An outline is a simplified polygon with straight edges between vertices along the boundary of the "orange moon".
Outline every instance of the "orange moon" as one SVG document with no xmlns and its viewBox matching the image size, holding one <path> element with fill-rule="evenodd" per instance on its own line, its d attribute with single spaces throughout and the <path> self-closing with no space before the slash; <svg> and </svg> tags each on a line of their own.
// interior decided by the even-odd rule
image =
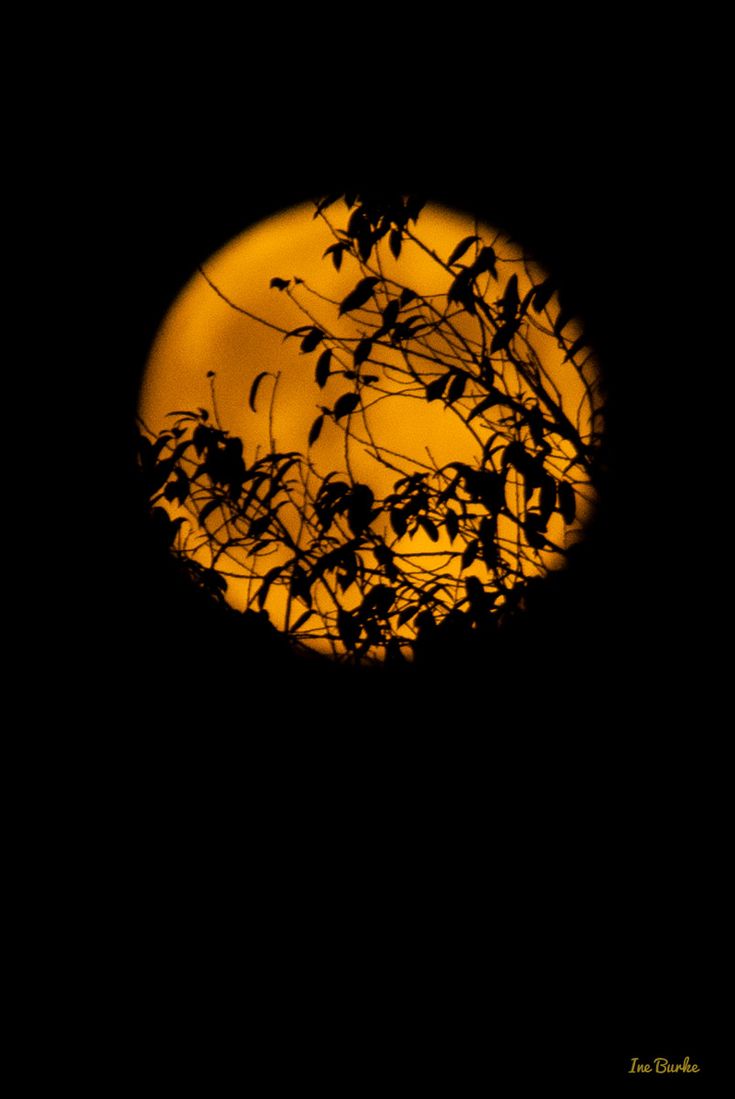
<svg viewBox="0 0 735 1099">
<path fill-rule="evenodd" d="M 338 316 L 335 306 L 362 276 L 356 260 L 347 254 L 338 272 L 326 250 L 335 242 L 327 220 L 342 227 L 348 216 L 343 202 L 315 219 L 313 204 L 300 205 L 250 227 L 203 263 L 167 312 L 150 352 L 139 399 L 139 416 L 146 431 L 154 435 L 171 427 L 171 410 L 210 408 L 226 431 L 242 440 L 244 461 L 249 464 L 271 451 L 298 451 L 307 457 L 317 478 L 339 471 L 369 485 L 377 498 L 390 493 L 401 470 L 435 468 L 454 462 L 477 463 L 478 443 L 452 407 L 441 401 L 411 400 L 385 393 L 373 403 L 350 445 L 332 422 L 326 421 L 316 442 L 309 446 L 309 432 L 322 405 L 332 405 L 345 389 L 345 377 L 336 369 L 321 390 L 314 381 L 315 355 L 301 352 L 299 338 L 284 339 L 284 333 L 312 323 L 346 340 L 363 336 L 358 316 Z M 511 274 L 517 275 L 520 298 L 547 276 L 523 251 L 522 247 L 494 228 L 456 211 L 429 204 L 422 210 L 414 231 L 425 247 L 405 239 L 398 259 L 382 242 L 375 257 L 383 277 L 419 291 L 424 299 L 446 295 L 450 279 L 443 265 L 461 239 L 476 235 L 495 249 L 501 281 L 488 291 L 498 297 Z M 589 348 L 569 362 L 564 355 L 580 330 L 572 321 L 565 329 L 565 344 L 551 331 L 560 306 L 554 294 L 528 338 L 562 409 L 584 440 L 592 439 L 599 405 L 599 370 Z M 554 513 L 549 523 L 550 540 L 565 547 L 578 539 L 595 501 L 592 487 L 582 473 L 575 473 L 576 519 L 570 524 Z M 227 577 L 227 602 L 240 611 L 253 605 L 257 589 L 245 558 L 233 552 L 220 559 L 216 567 Z M 436 542 L 420 529 L 412 536 L 409 549 L 417 564 L 447 552 L 444 535 Z M 266 606 L 274 626 L 285 630 L 294 622 L 285 591 L 273 587 Z M 563 559 L 549 550 L 524 557 L 520 572 L 528 577 L 558 566 Z M 207 565 L 207 548 L 196 536 L 196 521 L 191 514 L 187 552 Z M 302 644 L 319 651 L 331 652 L 329 643 L 305 633 Z M 267 371 L 257 391 L 255 412 L 248 400 L 254 380 Z M 487 577 L 478 563 L 456 576 L 457 584 L 469 574 Z M 471 330 L 472 317 L 457 318 L 460 339 Z M 438 359 L 448 351 L 439 334 L 431 337 Z M 270 286 L 273 277 L 290 282 L 289 293 Z M 376 459 L 375 443 L 389 459 L 387 464 Z M 263 571 L 281 562 L 277 554 L 268 559 Z M 506 531 L 510 554 L 515 532 Z M 520 380 L 507 378 L 508 393 Z M 212 409 L 212 382 L 216 408 Z"/>
</svg>

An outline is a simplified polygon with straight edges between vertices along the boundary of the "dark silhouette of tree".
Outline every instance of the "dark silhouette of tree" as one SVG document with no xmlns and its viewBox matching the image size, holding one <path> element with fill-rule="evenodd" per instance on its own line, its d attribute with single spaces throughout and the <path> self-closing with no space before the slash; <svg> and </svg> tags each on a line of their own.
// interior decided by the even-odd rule
<svg viewBox="0 0 735 1099">
<path fill-rule="evenodd" d="M 157 434 L 140 431 L 140 469 L 161 535 L 194 584 L 216 601 L 224 602 L 230 578 L 247 583 L 247 613 L 264 618 L 279 597 L 284 631 L 296 646 L 318 647 L 355 664 L 381 658 L 395 663 L 440 641 L 461 644 L 495 629 L 523 607 L 534 584 L 567 557 L 580 529 L 579 509 L 593 499 L 598 476 L 602 403 L 595 361 L 569 311 L 556 305 L 554 282 L 526 264 L 527 287 L 480 231 L 461 239 L 448 257 L 439 256 L 421 239 L 419 198 L 352 194 L 327 196 L 315 203 L 315 214 L 329 226 L 333 240 L 323 256 L 344 278 L 344 296 L 331 300 L 301 280 L 272 277 L 272 292 L 288 295 L 302 312 L 305 323 L 289 331 L 258 317 L 313 358 L 315 415 L 302 450 L 279 451 L 272 429 L 270 451 L 246 462 L 243 441 L 223 428 L 217 409 L 215 370 L 209 371 L 212 407 L 171 411 L 171 426 Z M 404 453 L 399 438 L 387 445 L 376 437 L 370 420 L 382 402 L 396 399 L 440 405 L 462 428 L 472 460 L 436 462 L 427 444 L 425 461 Z M 397 260 L 409 240 L 445 274 L 446 291 L 436 296 L 396 281 L 383 270 L 386 247 Z M 584 395 L 572 414 L 538 349 L 537 335 L 554 340 Z M 260 371 L 248 392 L 251 411 L 272 420 L 278 396 L 279 372 Z M 341 434 L 344 460 L 340 469 L 319 472 L 312 451 L 327 431 Z M 381 494 L 353 471 L 356 449 L 392 474 L 392 490 Z M 345 385 L 332 403 L 319 403 L 327 381 L 337 376 Z M 341 317 L 352 321 L 351 335 L 343 334 Z M 429 548 L 416 550 L 413 540 L 418 535 Z M 224 295 L 201 269 L 214 292 Z"/>
</svg>

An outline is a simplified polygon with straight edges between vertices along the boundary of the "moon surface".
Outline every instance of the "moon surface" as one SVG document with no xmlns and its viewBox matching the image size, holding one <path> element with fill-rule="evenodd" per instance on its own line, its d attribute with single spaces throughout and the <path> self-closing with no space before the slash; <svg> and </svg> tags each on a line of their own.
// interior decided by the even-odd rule
<svg viewBox="0 0 735 1099">
<path fill-rule="evenodd" d="M 242 439 L 246 465 L 272 451 L 299 451 L 310 459 L 316 478 L 348 470 L 353 480 L 369 484 L 377 499 L 391 492 L 400 471 L 442 467 L 450 462 L 477 463 L 479 447 L 454 409 L 442 401 L 410 400 L 387 393 L 371 407 L 364 431 L 346 447 L 345 435 L 327 418 L 316 442 L 309 447 L 309 432 L 322 406 L 332 406 L 347 387 L 343 373 L 335 369 L 321 390 L 314 381 L 316 355 L 302 352 L 299 338 L 284 338 L 284 333 L 311 324 L 352 341 L 364 334 L 358 315 L 338 316 L 336 306 L 362 276 L 355 258 L 345 255 L 339 272 L 326 251 L 336 240 L 327 221 L 342 228 L 349 217 L 343 202 L 315 218 L 313 203 L 291 208 L 247 229 L 203 262 L 168 310 L 150 351 L 139 399 L 139 416 L 147 432 L 155 434 L 171 427 L 171 410 L 208 408 L 227 432 Z M 474 234 L 494 247 L 501 281 L 488 294 L 497 298 L 510 275 L 517 274 L 520 298 L 547 276 L 517 245 L 491 226 L 479 224 L 467 215 L 429 204 L 421 212 L 414 230 L 426 248 L 405 239 L 398 259 L 382 242 L 377 252 L 381 274 L 419 292 L 423 298 L 446 295 L 450 279 L 444 264 L 460 240 Z M 551 329 L 560 307 L 555 294 L 546 307 L 546 320 L 530 337 L 560 404 L 583 438 L 591 437 L 598 400 L 599 369 L 589 349 L 573 362 L 565 361 L 565 347 Z M 221 559 L 216 566 L 227 577 L 227 602 L 240 611 L 252 606 L 257 588 L 253 583 L 252 563 L 234 554 Z M 576 520 L 568 525 L 555 513 L 548 527 L 555 544 L 567 546 L 578 538 L 594 504 L 594 492 L 584 475 L 575 474 Z M 266 604 L 269 616 L 276 627 L 286 630 L 293 621 L 284 590 L 273 587 Z M 410 550 L 418 563 L 447 550 L 443 540 L 433 541 L 420 529 L 411 537 Z M 560 565 L 564 559 L 548 550 L 523 560 L 522 575 L 529 576 Z M 319 651 L 333 651 L 327 641 L 305 634 L 303 644 Z M 385 464 L 376 460 L 373 442 L 401 459 Z M 257 393 L 255 412 L 248 400 L 255 378 L 266 371 Z M 565 329 L 566 349 L 580 331 L 573 321 Z M 200 545 L 189 552 L 207 565 L 207 548 Z M 486 582 L 485 571 L 478 563 L 461 575 L 474 573 Z M 264 561 L 261 574 L 281 561 L 277 554 Z M 456 322 L 469 333 L 474 320 L 466 315 Z M 288 292 L 271 286 L 273 278 L 290 282 Z M 437 338 L 437 357 L 445 351 Z"/>
</svg>

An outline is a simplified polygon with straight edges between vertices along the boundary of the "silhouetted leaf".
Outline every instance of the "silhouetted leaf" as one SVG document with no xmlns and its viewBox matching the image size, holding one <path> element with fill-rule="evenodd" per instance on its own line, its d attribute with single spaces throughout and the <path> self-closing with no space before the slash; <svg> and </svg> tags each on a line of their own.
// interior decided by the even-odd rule
<svg viewBox="0 0 735 1099">
<path fill-rule="evenodd" d="M 445 524 L 451 543 L 458 534 L 459 526 L 459 517 L 456 512 L 449 508 L 447 508 L 445 514 Z"/>
<path fill-rule="evenodd" d="M 446 386 L 452 375 L 450 371 L 426 385 L 426 401 L 431 402 L 442 397 Z"/>
<path fill-rule="evenodd" d="M 475 540 L 467 545 L 462 555 L 461 562 L 461 569 L 463 570 L 469 567 L 474 562 L 478 555 L 480 547 L 479 541 Z"/>
<path fill-rule="evenodd" d="M 406 534 L 407 526 L 407 518 L 403 510 L 398 508 L 393 508 L 390 513 L 390 523 L 396 535 L 400 538 Z"/>
<path fill-rule="evenodd" d="M 389 244 L 391 252 L 396 259 L 400 257 L 402 245 L 402 235 L 400 230 L 395 229 L 390 232 Z"/>
<path fill-rule="evenodd" d="M 375 285 L 381 280 L 375 277 L 368 277 L 361 280 L 351 292 L 345 298 L 340 305 L 339 310 L 339 315 L 352 311 L 364 305 L 372 297 Z"/>
<path fill-rule="evenodd" d="M 346 500 L 350 492 L 350 486 L 344 481 L 329 481 L 334 474 L 327 475 L 323 482 L 314 505 L 317 516 L 325 532 L 329 529 L 333 521 L 333 517 L 337 510 L 344 510 L 347 505 Z"/>
<path fill-rule="evenodd" d="M 290 592 L 292 596 L 301 600 L 311 609 L 312 603 L 311 586 L 312 580 L 306 572 L 299 566 L 295 565 L 292 570 L 290 586 Z"/>
<path fill-rule="evenodd" d="M 372 233 L 368 230 L 365 230 L 358 235 L 356 239 L 358 250 L 360 257 L 364 263 L 368 262 L 372 253 L 373 243 Z"/>
<path fill-rule="evenodd" d="M 214 498 L 207 502 L 198 514 L 198 523 L 202 526 L 204 525 L 205 521 L 217 508 L 221 506 L 222 502 L 220 499 Z"/>
<path fill-rule="evenodd" d="M 366 484 L 356 484 L 351 492 L 347 516 L 349 527 L 355 535 L 359 535 L 369 524 L 371 517 L 374 495 L 371 489 Z"/>
<path fill-rule="evenodd" d="M 281 478 L 285 477 L 285 473 L 294 465 L 299 462 L 302 456 L 299 452 L 292 452 L 281 454 L 271 454 L 269 457 L 271 461 L 276 460 L 280 462 L 279 471 L 279 475 Z"/>
<path fill-rule="evenodd" d="M 453 302 L 460 301 L 466 293 L 470 283 L 470 277 L 467 269 L 463 269 L 455 277 L 450 285 L 447 295 L 448 302 Z"/>
<path fill-rule="evenodd" d="M 518 278 L 517 274 L 513 274 L 508 281 L 504 295 L 501 301 L 501 311 L 506 322 L 511 321 L 515 318 L 520 303 L 518 287 Z"/>
<path fill-rule="evenodd" d="M 353 412 L 360 402 L 360 398 L 359 394 L 352 392 L 348 392 L 339 397 L 335 404 L 333 412 L 336 420 Z"/>
<path fill-rule="evenodd" d="M 412 290 L 408 288 L 404 288 L 399 299 L 401 308 L 405 307 L 409 303 L 417 298 L 418 295 Z"/>
<path fill-rule="evenodd" d="M 369 358 L 372 351 L 373 341 L 371 338 L 363 338 L 357 345 L 354 352 L 354 365 L 357 367 Z"/>
<path fill-rule="evenodd" d="M 207 444 L 210 432 L 209 428 L 201 424 L 193 431 L 192 439 L 197 456 L 201 456 Z"/>
<path fill-rule="evenodd" d="M 325 197 L 320 198 L 316 205 L 315 213 L 314 213 L 313 218 L 318 217 L 320 213 L 329 207 L 341 197 L 341 193 L 331 193 Z"/>
<path fill-rule="evenodd" d="M 462 269 L 452 283 L 447 294 L 447 299 L 449 303 L 455 302 L 463 305 L 466 310 L 474 316 L 476 311 L 475 306 L 471 273 L 466 269 Z"/>
<path fill-rule="evenodd" d="M 249 395 L 249 404 L 252 411 L 256 413 L 256 399 L 259 388 L 263 380 L 270 373 L 267 371 L 263 371 L 257 375 L 252 384 Z"/>
<path fill-rule="evenodd" d="M 419 524 L 424 530 L 432 542 L 437 542 L 439 538 L 439 533 L 436 526 L 432 520 L 426 516 L 421 516 L 417 519 Z"/>
<path fill-rule="evenodd" d="M 300 346 L 301 352 L 307 353 L 313 351 L 318 345 L 324 337 L 325 333 L 318 327 L 312 327 L 310 331 L 304 338 Z"/>
<path fill-rule="evenodd" d="M 450 266 L 456 262 L 466 253 L 473 243 L 480 240 L 480 236 L 472 235 L 461 240 L 454 249 L 447 260 L 447 265 Z"/>
<path fill-rule="evenodd" d="M 496 266 L 496 254 L 494 250 L 491 246 L 485 246 L 480 251 L 476 259 L 472 264 L 470 269 L 473 275 L 477 276 L 483 273 L 490 273 L 493 278 L 497 281 L 498 277 Z"/>
<path fill-rule="evenodd" d="M 500 399 L 500 394 L 496 393 L 489 395 L 474 406 L 467 419 L 468 423 L 476 417 L 482 414 L 490 408 L 496 405 Z"/>
<path fill-rule="evenodd" d="M 507 349 L 511 342 L 518 328 L 516 321 L 505 324 L 496 331 L 493 336 L 490 349 L 491 353 Z"/>
<path fill-rule="evenodd" d="M 382 329 L 385 331 L 389 331 L 395 324 L 400 308 L 400 302 L 394 299 L 388 303 L 383 313 L 383 322 Z"/>
<path fill-rule="evenodd" d="M 558 492 L 559 510 L 566 524 L 570 524 L 574 521 L 576 514 L 576 495 L 572 486 L 569 482 L 564 481 L 559 483 L 558 488 Z"/>
<path fill-rule="evenodd" d="M 287 288 L 290 284 L 290 280 L 286 280 L 278 277 L 275 277 L 270 280 L 270 288 L 275 288 L 281 291 Z"/>
<path fill-rule="evenodd" d="M 332 354 L 332 349 L 326 349 L 320 355 L 317 362 L 315 372 L 315 379 L 320 389 L 324 387 L 329 377 Z"/>
<path fill-rule="evenodd" d="M 322 414 L 316 418 L 311 427 L 308 438 L 308 445 L 311 446 L 315 444 L 319 437 L 324 423 L 324 415 Z"/>
<path fill-rule="evenodd" d="M 261 586 L 258 592 L 257 601 L 260 609 L 262 610 L 268 594 L 271 585 L 281 574 L 285 566 L 281 565 L 273 568 L 267 572 L 262 581 Z"/>
<path fill-rule="evenodd" d="M 283 342 L 292 337 L 302 337 L 306 334 L 310 333 L 313 329 L 314 325 L 301 325 L 286 333 L 283 337 Z"/>
<path fill-rule="evenodd" d="M 533 308 L 537 313 L 541 313 L 545 309 L 554 293 L 555 289 L 554 283 L 552 279 L 548 278 L 534 289 L 532 302 Z"/>
<path fill-rule="evenodd" d="M 335 269 L 338 271 L 341 269 L 343 254 L 346 246 L 342 243 L 335 243 L 326 249 L 322 258 L 326 258 L 326 256 L 331 255 Z"/>
<path fill-rule="evenodd" d="M 463 372 L 458 372 L 453 377 L 447 393 L 447 402 L 451 404 L 462 397 L 468 381 L 468 376 Z"/>
<path fill-rule="evenodd" d="M 532 285 L 520 303 L 520 318 L 525 318 L 534 295 L 534 288 Z"/>
<path fill-rule="evenodd" d="M 364 206 L 360 205 L 355 208 L 350 216 L 347 227 L 347 233 L 354 238 L 366 228 L 370 228 Z"/>
</svg>

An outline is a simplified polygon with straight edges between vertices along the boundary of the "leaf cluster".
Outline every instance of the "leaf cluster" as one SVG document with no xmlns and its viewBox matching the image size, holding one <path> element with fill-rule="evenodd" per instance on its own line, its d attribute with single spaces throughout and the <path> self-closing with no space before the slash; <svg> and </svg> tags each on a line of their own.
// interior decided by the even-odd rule
<svg viewBox="0 0 735 1099">
<path fill-rule="evenodd" d="M 242 440 L 212 422 L 207 409 L 171 412 L 172 426 L 153 438 L 140 435 L 140 472 L 158 524 L 169 523 L 165 534 L 173 551 L 193 561 L 199 580 L 221 598 L 226 588 L 223 561 L 248 583 L 248 609 L 266 610 L 278 590 L 286 603 L 285 630 L 296 643 L 327 642 L 338 658 L 402 660 L 409 648 L 418 656 L 436 638 L 466 638 L 501 620 L 520 604 L 525 583 L 545 567 L 543 553 L 565 554 L 551 531 L 572 527 L 578 516 L 578 483 L 594 478 L 594 437 L 583 437 L 535 357 L 529 335 L 536 327 L 560 341 L 571 370 L 585 344 L 584 335 L 569 342 L 563 335 L 572 313 L 551 308 L 557 288 L 551 278 L 535 282 L 522 295 L 517 272 L 506 278 L 495 245 L 475 233 L 460 239 L 446 258 L 434 257 L 446 275 L 446 292 L 439 301 L 387 277 L 380 261 L 381 247 L 398 260 L 407 241 L 415 242 L 423 200 L 405 196 L 358 193 L 326 196 L 315 204 L 315 216 L 327 220 L 334 238 L 323 257 L 345 276 L 345 292 L 319 317 L 283 333 L 283 340 L 296 339 L 303 356 L 314 356 L 313 385 L 319 402 L 302 451 L 273 452 L 248 462 Z M 388 457 L 370 437 L 371 404 L 396 396 L 421 400 L 460 421 L 476 449 L 475 461 L 419 465 L 394 450 Z M 318 473 L 314 460 L 325 428 L 344 434 L 346 446 L 372 447 L 377 459 L 398 472 L 390 491 L 381 496 L 346 470 Z M 246 395 L 251 413 L 260 416 L 261 393 L 271 371 L 259 372 Z M 300 302 L 301 280 L 273 278 L 270 286 Z M 356 325 L 356 335 L 348 338 L 338 324 L 346 319 Z M 473 330 L 469 338 L 456 325 L 461 315 Z M 339 199 L 345 222 L 333 226 Z M 412 549 L 416 537 L 430 551 Z"/>
</svg>

